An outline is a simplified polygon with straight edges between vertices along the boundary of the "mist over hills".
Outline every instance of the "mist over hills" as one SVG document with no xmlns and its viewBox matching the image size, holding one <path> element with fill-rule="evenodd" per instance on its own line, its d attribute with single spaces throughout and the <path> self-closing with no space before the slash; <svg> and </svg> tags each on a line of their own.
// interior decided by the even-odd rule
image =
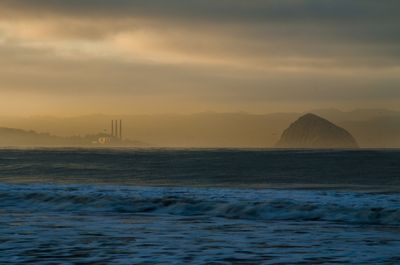
<svg viewBox="0 0 400 265">
<path fill-rule="evenodd" d="M 332 108 L 330 109 L 318 109 L 312 110 L 309 112 L 322 116 L 327 119 L 331 120 L 352 121 L 366 121 L 377 118 L 388 117 L 400 117 L 400 111 L 391 110 L 383 109 L 357 109 L 350 111 L 343 111 L 336 109 Z"/>
<path fill-rule="evenodd" d="M 23 146 L 46 145 L 54 145 L 61 142 L 62 137 L 53 136 L 47 133 L 38 133 L 32 130 L 28 131 L 23 130 L 19 129 L 9 128 L 0 128 L 0 146 L 10 146 L 8 145 L 17 146 Z"/>
<path fill-rule="evenodd" d="M 142 142 L 129 140 L 122 140 L 118 139 L 111 142 L 106 145 L 101 144 L 97 141 L 102 138 L 109 136 L 103 133 L 95 134 L 91 134 L 80 136 L 63 137 L 52 135 L 48 133 L 43 133 L 30 130 L 29 131 L 20 129 L 8 128 L 0 127 L 0 147 L 25 147 L 29 146 L 38 147 L 96 147 L 111 146 L 113 147 L 124 146 L 145 147 L 148 144 Z"/>
<path fill-rule="evenodd" d="M 346 112 L 335 110 L 315 110 L 314 113 L 323 117 L 333 122 L 349 131 L 357 140 L 361 147 L 382 148 L 400 148 L 400 111 L 380 109 L 357 109 L 352 111 Z"/>
<path fill-rule="evenodd" d="M 63 137 L 90 135 L 109 132 L 111 119 L 122 119 L 124 136 L 126 138 L 138 140 L 155 146 L 176 147 L 272 147 L 279 139 L 283 131 L 294 121 L 305 113 L 283 113 L 261 114 L 235 113 L 219 113 L 207 112 L 202 113 L 183 115 L 166 114 L 154 115 L 110 115 L 98 114 L 66 118 L 50 117 L 38 117 L 22 118 L 0 117 L 0 127 L 5 127 L 44 132 Z M 377 109 L 359 109 L 347 112 L 334 109 L 321 109 L 309 111 L 327 119 L 350 132 L 354 136 L 361 147 L 382 148 L 391 148 L 400 147 L 400 111 Z"/>
</svg>

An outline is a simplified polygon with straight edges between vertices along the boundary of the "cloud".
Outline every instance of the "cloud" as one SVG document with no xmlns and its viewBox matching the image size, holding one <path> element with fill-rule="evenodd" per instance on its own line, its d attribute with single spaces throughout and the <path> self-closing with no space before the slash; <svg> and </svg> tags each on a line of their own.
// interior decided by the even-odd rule
<svg viewBox="0 0 400 265">
<path fill-rule="evenodd" d="M 103 47 L 102 54 L 162 63 L 208 63 L 249 66 L 267 68 L 271 65 L 278 67 L 346 67 L 350 66 L 371 67 L 395 67 L 399 66 L 400 46 L 400 30 L 397 26 L 400 22 L 396 11 L 400 6 L 396 1 L 379 2 L 373 1 L 293 1 L 289 0 L 277 1 L 262 1 L 256 0 L 245 4 L 241 1 L 177 1 L 127 1 L 123 0 L 111 1 L 92 0 L 80 1 L 75 0 L 69 1 L 23 0 L 11 1 L 5 0 L 0 3 L 0 28 L 6 37 L 19 40 L 27 44 L 46 44 L 64 51 L 70 47 L 74 50 L 85 50 L 85 42 L 95 47 Z"/>
<path fill-rule="evenodd" d="M 254 0 L 250 1 L 232 0 L 84 0 L 1 0 L 0 5 L 0 90 L 11 92 L 77 96 L 94 94 L 98 98 L 105 97 L 110 93 L 131 98 L 142 96 L 151 97 L 160 96 L 190 99 L 194 102 L 218 102 L 222 105 L 228 102 L 234 106 L 244 102 L 351 100 L 378 100 L 400 98 L 398 91 L 400 67 L 400 19 L 398 12 L 400 5 L 399 1 L 347 0 Z"/>
</svg>

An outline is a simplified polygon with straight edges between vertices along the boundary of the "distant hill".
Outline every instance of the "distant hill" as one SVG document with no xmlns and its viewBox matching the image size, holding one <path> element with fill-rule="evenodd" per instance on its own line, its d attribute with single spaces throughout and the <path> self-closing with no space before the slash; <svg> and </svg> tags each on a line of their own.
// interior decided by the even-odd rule
<svg viewBox="0 0 400 265">
<path fill-rule="evenodd" d="M 20 146 L 43 145 L 56 145 L 62 141 L 62 138 L 58 137 L 45 133 L 38 133 L 34 131 L 27 131 L 19 129 L 7 128 L 0 128 L 0 146 Z"/>
<path fill-rule="evenodd" d="M 99 138 L 109 137 L 105 134 L 98 134 L 81 136 L 63 137 L 56 136 L 45 133 L 39 133 L 31 130 L 29 131 L 19 129 L 9 128 L 0 127 L 0 146 L 5 147 L 10 146 L 21 146 L 19 147 L 28 146 L 61 146 L 65 147 L 72 146 L 99 147 L 104 146 L 121 146 L 119 147 L 128 146 L 147 146 L 146 144 L 138 141 L 122 140 L 114 140 L 110 143 L 105 145 L 98 142 Z"/>
<path fill-rule="evenodd" d="M 383 109 L 357 109 L 350 111 L 343 111 L 336 109 L 317 109 L 315 110 L 311 110 L 310 113 L 313 113 L 334 122 L 347 121 L 367 121 L 382 117 L 395 117 L 400 118 L 400 111 L 389 110 Z"/>
<path fill-rule="evenodd" d="M 283 148 L 358 148 L 358 144 L 354 138 L 349 132 L 325 119 L 322 118 L 314 114 L 306 114 L 290 125 L 283 133 L 280 139 L 276 145 L 276 147 Z"/>
</svg>

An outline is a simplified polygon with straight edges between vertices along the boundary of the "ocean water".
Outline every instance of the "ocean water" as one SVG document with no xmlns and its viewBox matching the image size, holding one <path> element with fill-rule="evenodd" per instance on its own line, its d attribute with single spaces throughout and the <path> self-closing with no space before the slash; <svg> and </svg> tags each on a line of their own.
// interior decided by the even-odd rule
<svg viewBox="0 0 400 265">
<path fill-rule="evenodd" d="M 400 150 L 286 150 L 242 150 L 212 149 L 206 150 L 142 149 L 0 149 L 0 264 L 400 264 Z"/>
</svg>

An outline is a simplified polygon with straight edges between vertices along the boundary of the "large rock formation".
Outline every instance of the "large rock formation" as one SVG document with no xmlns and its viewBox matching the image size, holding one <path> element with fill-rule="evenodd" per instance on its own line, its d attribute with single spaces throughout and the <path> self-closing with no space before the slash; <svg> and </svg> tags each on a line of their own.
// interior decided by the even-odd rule
<svg viewBox="0 0 400 265">
<path fill-rule="evenodd" d="M 280 140 L 276 145 L 276 147 L 283 148 L 358 148 L 358 144 L 352 135 L 344 129 L 314 114 L 306 114 L 290 125 L 283 133 Z"/>
</svg>

